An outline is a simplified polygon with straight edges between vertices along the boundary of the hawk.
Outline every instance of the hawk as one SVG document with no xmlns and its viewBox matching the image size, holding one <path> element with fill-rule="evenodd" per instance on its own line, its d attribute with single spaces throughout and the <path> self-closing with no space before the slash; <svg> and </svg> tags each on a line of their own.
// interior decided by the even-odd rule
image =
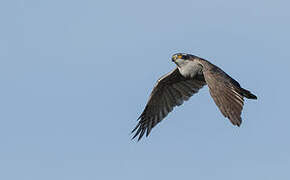
<svg viewBox="0 0 290 180">
<path fill-rule="evenodd" d="M 160 78 L 153 89 L 144 110 L 138 119 L 139 121 L 136 127 L 131 131 L 135 133 L 132 139 L 139 135 L 138 142 L 142 137 L 146 131 L 146 137 L 150 134 L 151 130 L 172 111 L 174 107 L 179 106 L 185 101 L 189 99 L 192 95 L 198 92 L 203 86 L 208 85 L 210 93 L 215 103 L 223 115 L 230 120 L 233 125 L 240 126 L 242 122 L 241 115 L 244 103 L 244 97 L 250 99 L 257 99 L 257 97 L 248 90 L 242 88 L 238 82 L 232 78 L 221 69 L 208 61 L 202 58 L 190 54 L 180 53 L 172 55 L 172 60 L 177 66 L 175 69 Z"/>
</svg>

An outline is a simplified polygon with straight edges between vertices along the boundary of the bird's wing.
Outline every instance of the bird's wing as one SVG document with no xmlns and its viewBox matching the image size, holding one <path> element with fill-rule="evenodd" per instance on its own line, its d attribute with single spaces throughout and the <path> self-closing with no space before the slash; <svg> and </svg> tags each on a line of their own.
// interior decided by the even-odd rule
<svg viewBox="0 0 290 180">
<path fill-rule="evenodd" d="M 138 119 L 140 119 L 136 127 L 132 131 L 132 133 L 135 132 L 135 134 L 132 139 L 139 135 L 138 140 L 140 140 L 146 131 L 146 136 L 148 136 L 152 128 L 168 115 L 168 113 L 172 111 L 175 106 L 181 105 L 184 101 L 188 100 L 191 96 L 199 91 L 206 83 L 202 74 L 189 79 L 182 76 L 177 68 L 160 78 L 157 82 L 150 96 L 145 108 L 143 112 Z"/>
<path fill-rule="evenodd" d="M 232 123 L 234 125 L 240 126 L 241 122 L 242 124 L 241 114 L 243 107 L 244 101 L 243 96 L 239 93 L 240 89 L 240 86 L 238 82 L 233 79 L 219 68 L 211 64 L 207 64 L 207 65 L 211 66 L 204 69 L 207 69 L 203 71 L 204 77 L 207 84 L 209 88 L 210 93 L 215 103 L 218 107 L 223 115 L 229 119 Z"/>
</svg>

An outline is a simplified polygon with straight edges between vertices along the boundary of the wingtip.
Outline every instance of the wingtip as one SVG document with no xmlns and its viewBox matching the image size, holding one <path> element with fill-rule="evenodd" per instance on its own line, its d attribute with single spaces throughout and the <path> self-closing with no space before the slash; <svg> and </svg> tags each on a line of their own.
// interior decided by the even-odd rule
<svg viewBox="0 0 290 180">
<path fill-rule="evenodd" d="M 137 141 L 141 141 L 140 140 L 143 136 L 145 133 L 145 128 L 142 128 L 140 123 L 138 123 L 136 127 L 131 131 L 131 134 L 135 132 L 134 136 L 130 139 L 133 140 L 134 139 L 139 135 L 138 139 L 137 140 Z"/>
<path fill-rule="evenodd" d="M 241 126 L 242 122 L 242 118 L 240 117 L 236 118 L 228 118 L 233 125 L 239 127 Z"/>
</svg>

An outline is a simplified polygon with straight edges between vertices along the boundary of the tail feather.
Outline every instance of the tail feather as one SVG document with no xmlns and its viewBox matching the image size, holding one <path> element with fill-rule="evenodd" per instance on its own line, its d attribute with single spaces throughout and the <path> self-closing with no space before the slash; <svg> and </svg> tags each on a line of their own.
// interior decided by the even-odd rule
<svg viewBox="0 0 290 180">
<path fill-rule="evenodd" d="M 249 99 L 257 99 L 257 96 L 253 94 L 249 91 L 245 89 L 241 88 L 241 94 L 245 97 Z"/>
</svg>

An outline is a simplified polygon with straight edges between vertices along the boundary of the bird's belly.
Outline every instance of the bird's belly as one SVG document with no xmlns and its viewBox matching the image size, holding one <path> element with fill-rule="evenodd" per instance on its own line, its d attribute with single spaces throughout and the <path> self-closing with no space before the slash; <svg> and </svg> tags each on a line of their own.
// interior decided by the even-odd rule
<svg viewBox="0 0 290 180">
<path fill-rule="evenodd" d="M 200 67 L 200 64 L 196 62 L 190 62 L 180 68 L 179 69 L 180 73 L 185 77 L 194 77 L 197 73 L 201 73 L 202 67 L 201 65 Z"/>
</svg>

